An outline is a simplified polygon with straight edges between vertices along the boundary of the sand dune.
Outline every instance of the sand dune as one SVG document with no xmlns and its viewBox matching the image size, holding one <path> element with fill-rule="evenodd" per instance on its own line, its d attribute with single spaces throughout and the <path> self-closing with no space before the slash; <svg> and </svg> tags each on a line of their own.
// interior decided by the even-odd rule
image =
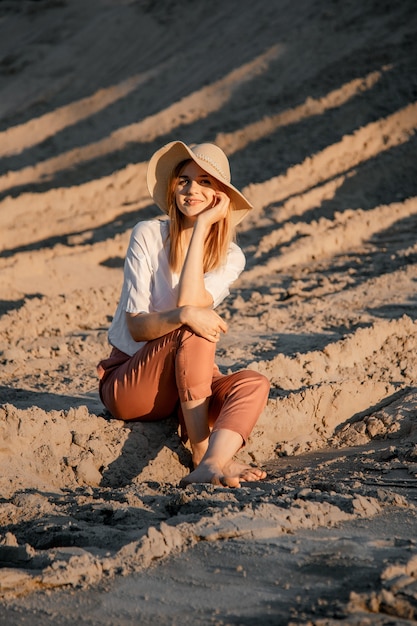
<svg viewBox="0 0 417 626">
<path fill-rule="evenodd" d="M 0 467 L 0 623 L 181 624 L 411 624 L 417 617 L 416 573 L 417 379 L 416 351 L 417 217 L 417 14 L 413 3 L 286 1 L 175 2 L 4 0 L 0 5 Z M 203 485 L 180 490 L 177 482 L 189 471 L 190 451 L 180 443 L 175 420 L 152 424 L 124 424 L 110 418 L 98 400 L 95 364 L 108 353 L 107 332 L 121 286 L 123 260 L 131 229 L 138 220 L 159 215 L 148 195 L 145 180 L 147 161 L 155 149 L 171 139 L 217 142 L 230 157 L 234 181 L 257 207 L 239 226 L 238 238 L 248 265 L 219 311 L 231 328 L 218 345 L 218 363 L 224 371 L 247 367 L 266 373 L 272 384 L 268 404 L 241 457 L 267 467 L 267 480 L 235 491 Z"/>
</svg>

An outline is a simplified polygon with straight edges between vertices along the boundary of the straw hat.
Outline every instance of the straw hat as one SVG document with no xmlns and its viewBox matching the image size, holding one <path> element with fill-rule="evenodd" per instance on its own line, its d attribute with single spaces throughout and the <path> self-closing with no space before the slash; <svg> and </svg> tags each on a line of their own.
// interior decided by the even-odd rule
<svg viewBox="0 0 417 626">
<path fill-rule="evenodd" d="M 149 162 L 147 174 L 147 183 L 150 194 L 157 205 L 166 213 L 168 212 L 167 201 L 167 188 L 173 170 L 182 161 L 191 159 L 196 163 L 206 172 L 224 185 L 228 190 L 228 194 L 233 202 L 232 223 L 235 227 L 253 207 L 249 202 L 231 183 L 231 178 L 229 162 L 224 152 L 216 145 L 209 143 L 204 143 L 188 146 L 180 141 L 175 141 L 165 145 L 154 153 Z"/>
</svg>

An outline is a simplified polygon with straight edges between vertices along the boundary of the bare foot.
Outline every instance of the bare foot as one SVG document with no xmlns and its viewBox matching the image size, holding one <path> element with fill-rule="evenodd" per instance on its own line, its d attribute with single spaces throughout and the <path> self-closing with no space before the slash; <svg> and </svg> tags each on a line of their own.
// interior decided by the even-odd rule
<svg viewBox="0 0 417 626">
<path fill-rule="evenodd" d="M 231 487 L 240 487 L 240 481 L 238 476 L 225 475 L 220 466 L 212 463 L 205 462 L 201 462 L 196 469 L 187 476 L 183 478 L 180 482 L 181 487 L 196 483 L 206 483 Z"/>
<path fill-rule="evenodd" d="M 236 461 L 232 459 L 224 468 L 225 475 L 238 477 L 242 482 L 249 482 L 258 481 L 263 479 L 267 476 L 266 472 L 258 468 Z"/>
<path fill-rule="evenodd" d="M 181 480 L 180 486 L 184 486 L 195 483 L 208 483 L 216 485 L 220 485 L 230 487 L 240 487 L 242 482 L 249 482 L 263 480 L 266 476 L 266 472 L 246 464 L 231 460 L 223 469 L 219 466 L 213 463 L 203 462 L 193 471 L 186 477 Z"/>
</svg>

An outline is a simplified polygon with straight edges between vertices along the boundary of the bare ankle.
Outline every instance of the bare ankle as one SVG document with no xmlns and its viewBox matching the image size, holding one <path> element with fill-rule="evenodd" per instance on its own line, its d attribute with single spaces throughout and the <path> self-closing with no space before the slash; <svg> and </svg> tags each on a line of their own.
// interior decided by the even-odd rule
<svg viewBox="0 0 417 626">
<path fill-rule="evenodd" d="M 192 458 L 192 462 L 194 469 L 198 467 L 201 462 L 201 461 L 203 457 L 199 455 L 194 455 L 193 453 Z"/>
<path fill-rule="evenodd" d="M 205 442 L 202 444 L 198 444 L 192 445 L 192 461 L 194 468 L 198 467 L 205 455 L 207 450 L 207 445 Z"/>
</svg>

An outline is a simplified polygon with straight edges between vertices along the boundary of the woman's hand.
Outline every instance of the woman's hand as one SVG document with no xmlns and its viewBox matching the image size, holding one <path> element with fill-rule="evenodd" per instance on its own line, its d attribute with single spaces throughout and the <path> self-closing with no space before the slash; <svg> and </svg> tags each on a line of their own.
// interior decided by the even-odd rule
<svg viewBox="0 0 417 626">
<path fill-rule="evenodd" d="M 226 193 L 220 191 L 216 191 L 214 202 L 212 206 L 206 209 L 200 213 L 197 217 L 197 224 L 203 224 L 208 229 L 215 223 L 225 218 L 229 210 L 230 200 Z"/>
<path fill-rule="evenodd" d="M 209 341 L 214 342 L 219 341 L 220 333 L 227 333 L 227 323 L 213 310 L 209 308 L 192 306 L 183 306 L 181 314 L 181 320 L 184 324 L 189 326 L 193 332 Z"/>
</svg>

